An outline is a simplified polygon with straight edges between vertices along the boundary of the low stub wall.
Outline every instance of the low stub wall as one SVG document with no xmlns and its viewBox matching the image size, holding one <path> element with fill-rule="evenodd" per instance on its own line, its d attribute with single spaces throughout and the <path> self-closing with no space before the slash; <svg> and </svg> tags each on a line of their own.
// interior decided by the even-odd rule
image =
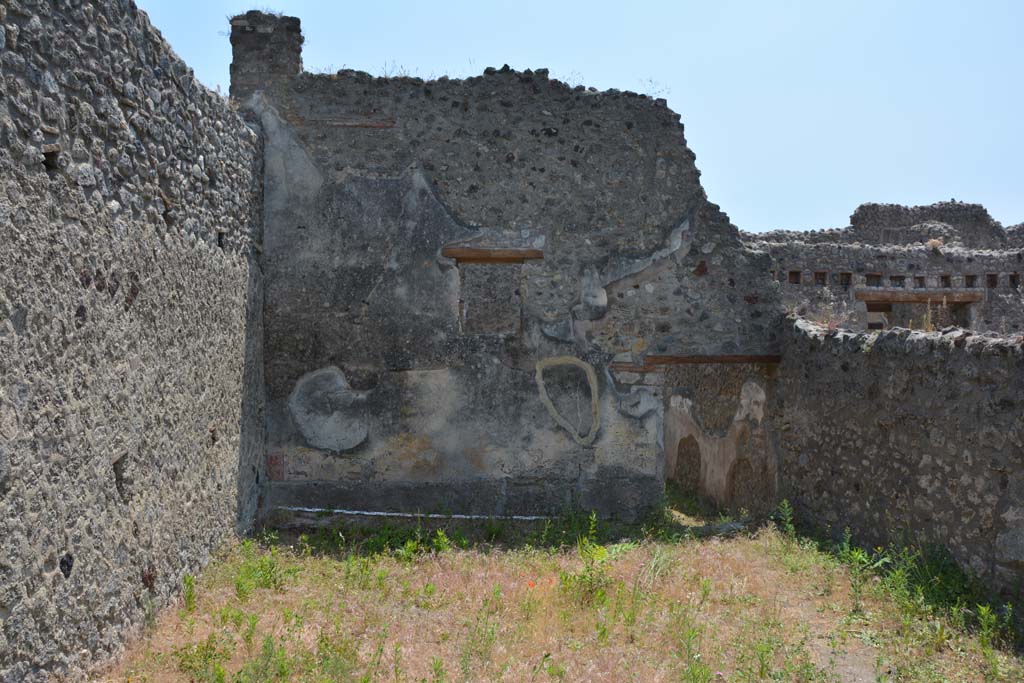
<svg viewBox="0 0 1024 683">
<path fill-rule="evenodd" d="M 261 143 L 221 97 L 204 89 L 132 3 L 0 3 L 0 652 L 0 682 L 83 679 L 89 667 L 118 651 L 127 635 L 176 593 L 185 572 L 195 572 L 224 537 L 253 523 L 263 444 L 260 274 L 248 255 L 259 226 Z"/>
<path fill-rule="evenodd" d="M 780 461 L 782 492 L 805 517 L 840 534 L 847 525 L 859 541 L 875 544 L 897 539 L 945 545 L 962 566 L 998 589 L 1018 590 L 1024 577 L 1024 350 L 1021 337 L 978 335 L 962 330 L 930 334 L 899 329 L 873 334 L 829 331 L 800 320 L 787 325 L 783 359 L 769 401 Z"/>
</svg>

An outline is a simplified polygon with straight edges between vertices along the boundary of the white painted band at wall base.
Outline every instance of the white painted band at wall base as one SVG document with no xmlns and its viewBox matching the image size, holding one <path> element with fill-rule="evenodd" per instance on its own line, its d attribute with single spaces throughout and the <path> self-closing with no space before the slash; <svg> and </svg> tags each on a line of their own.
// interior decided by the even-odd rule
<svg viewBox="0 0 1024 683">
<path fill-rule="evenodd" d="M 553 519 L 549 516 L 511 515 L 500 516 L 492 515 L 462 514 L 418 513 L 411 513 L 380 511 L 372 511 L 311 507 L 282 506 L 273 508 L 270 512 L 279 511 L 339 514 L 346 515 L 376 517 L 391 517 L 415 519 L 419 518 L 440 519 L 490 520 L 495 519 L 523 521 L 536 521 Z"/>
</svg>

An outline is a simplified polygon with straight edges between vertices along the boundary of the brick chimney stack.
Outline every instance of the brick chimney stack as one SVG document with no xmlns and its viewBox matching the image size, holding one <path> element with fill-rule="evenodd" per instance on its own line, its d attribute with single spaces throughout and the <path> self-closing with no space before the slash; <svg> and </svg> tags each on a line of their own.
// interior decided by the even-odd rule
<svg viewBox="0 0 1024 683">
<path fill-rule="evenodd" d="M 230 96 L 237 100 L 241 100 L 258 90 L 262 90 L 271 81 L 278 77 L 293 77 L 302 71 L 301 51 L 304 39 L 301 32 L 300 21 L 297 17 L 279 16 L 254 10 L 231 18 L 231 40 L 233 59 L 230 70 Z"/>
</svg>

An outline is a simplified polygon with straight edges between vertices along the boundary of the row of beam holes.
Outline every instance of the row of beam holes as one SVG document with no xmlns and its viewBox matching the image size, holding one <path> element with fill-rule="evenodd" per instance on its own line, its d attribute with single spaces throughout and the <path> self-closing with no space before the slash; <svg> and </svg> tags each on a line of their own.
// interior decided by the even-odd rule
<svg viewBox="0 0 1024 683">
<path fill-rule="evenodd" d="M 848 289 L 852 284 L 852 273 L 848 272 L 840 272 L 836 274 L 836 284 L 844 289 Z M 803 271 L 789 271 L 786 275 L 786 281 L 790 284 L 802 284 L 803 280 Z M 823 271 L 818 271 L 813 273 L 813 283 L 817 286 L 827 286 L 828 282 L 828 273 Z M 776 271 L 771 271 L 772 280 L 776 279 Z M 779 271 L 777 275 L 781 276 L 784 271 Z"/>
<path fill-rule="evenodd" d="M 878 273 L 870 273 L 865 275 L 865 284 L 869 287 L 883 287 L 883 275 Z M 889 287 L 896 288 L 906 288 L 907 276 L 903 275 L 890 275 L 889 280 Z M 840 272 L 837 279 L 837 284 L 846 290 L 852 285 L 852 273 Z M 790 284 L 803 284 L 803 271 L 788 271 L 786 281 Z M 818 271 L 813 273 L 813 283 L 817 286 L 827 286 L 828 278 L 828 272 Z M 991 273 L 986 275 L 986 286 L 993 289 L 999 287 L 999 274 Z M 1020 273 L 1010 273 L 1008 277 L 1008 286 L 1014 289 L 1020 289 Z M 964 275 L 964 288 L 976 288 L 978 284 L 978 275 Z M 952 275 L 940 275 L 939 280 L 939 288 L 952 288 Z M 927 288 L 927 281 L 925 276 L 913 276 L 914 288 Z M 776 278 L 776 272 L 772 271 L 772 278 Z"/>
</svg>

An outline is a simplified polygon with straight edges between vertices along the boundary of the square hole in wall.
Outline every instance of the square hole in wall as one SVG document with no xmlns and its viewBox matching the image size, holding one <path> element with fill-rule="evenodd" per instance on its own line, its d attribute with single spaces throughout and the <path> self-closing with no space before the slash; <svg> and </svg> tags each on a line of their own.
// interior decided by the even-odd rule
<svg viewBox="0 0 1024 683">
<path fill-rule="evenodd" d="M 839 286 L 845 289 L 849 289 L 852 284 L 852 273 L 846 272 L 840 272 L 838 275 L 838 282 Z"/>
<path fill-rule="evenodd" d="M 923 276 L 914 276 L 914 287 L 920 289 L 926 287 L 926 278 Z"/>
<path fill-rule="evenodd" d="M 998 274 L 990 274 L 992 273 L 986 275 L 986 284 L 987 288 L 994 288 L 998 287 L 998 282 L 999 278 Z"/>
<path fill-rule="evenodd" d="M 1015 289 L 1019 289 L 1020 285 L 1020 273 L 1011 273 L 1009 276 L 1009 284 L 1011 288 Z"/>
<path fill-rule="evenodd" d="M 802 271 L 789 271 L 788 276 L 788 282 L 791 284 L 800 284 L 802 277 Z"/>
<path fill-rule="evenodd" d="M 814 273 L 814 284 L 818 286 L 827 286 L 827 272 L 819 271 Z"/>
<path fill-rule="evenodd" d="M 871 287 L 882 287 L 882 275 L 880 274 L 870 273 L 865 275 L 865 282 L 866 286 Z"/>
<path fill-rule="evenodd" d="M 964 286 L 967 288 L 973 288 L 977 286 L 977 275 L 964 275 Z"/>
<path fill-rule="evenodd" d="M 906 284 L 906 276 L 900 275 L 892 275 L 889 279 L 889 283 L 891 287 L 898 288 L 905 288 Z"/>
<path fill-rule="evenodd" d="M 461 263 L 459 267 L 461 284 L 460 295 L 460 314 L 463 332 L 469 334 L 513 334 L 519 331 L 521 306 L 520 287 L 521 263 Z"/>
<path fill-rule="evenodd" d="M 889 323 L 889 319 L 892 313 L 892 304 L 885 302 L 866 302 L 868 329 L 875 330 L 887 329 Z"/>
<path fill-rule="evenodd" d="M 952 280 L 951 275 L 940 275 L 940 286 L 943 288 L 952 288 Z"/>
</svg>

